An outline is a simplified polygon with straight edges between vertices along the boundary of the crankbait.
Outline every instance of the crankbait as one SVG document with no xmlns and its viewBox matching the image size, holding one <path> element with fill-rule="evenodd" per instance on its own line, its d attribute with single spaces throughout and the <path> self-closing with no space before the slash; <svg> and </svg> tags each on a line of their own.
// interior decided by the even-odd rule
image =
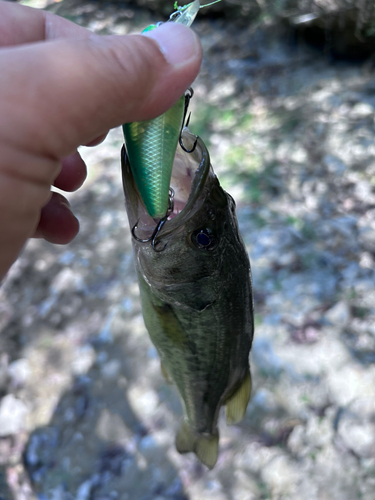
<svg viewBox="0 0 375 500">
<path fill-rule="evenodd" d="M 167 112 L 155 119 L 124 124 L 123 129 L 127 153 L 137 187 L 147 211 L 152 218 L 159 219 L 165 216 L 168 210 L 169 198 L 169 190 L 172 168 L 178 142 L 184 149 L 181 137 L 190 98 L 193 96 L 190 88 Z M 216 3 L 220 0 L 201 6 L 199 0 L 196 0 L 184 7 L 178 7 L 176 2 L 175 7 L 176 11 L 172 13 L 168 22 L 174 22 L 190 27 L 194 20 L 200 8 Z M 143 32 L 149 31 L 157 28 L 157 25 L 150 25 Z"/>
</svg>

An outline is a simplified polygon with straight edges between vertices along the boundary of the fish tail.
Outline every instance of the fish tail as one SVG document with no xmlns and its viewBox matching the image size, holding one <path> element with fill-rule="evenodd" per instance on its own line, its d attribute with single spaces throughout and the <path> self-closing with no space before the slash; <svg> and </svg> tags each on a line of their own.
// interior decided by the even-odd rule
<svg viewBox="0 0 375 500">
<path fill-rule="evenodd" d="M 216 463 L 218 458 L 218 449 L 219 437 L 218 432 L 212 435 L 204 435 L 196 433 L 186 421 L 183 421 L 179 430 L 176 436 L 176 448 L 178 452 L 182 454 L 190 452 L 194 452 L 200 461 L 210 469 L 212 469 Z"/>
<path fill-rule="evenodd" d="M 249 370 L 247 374 L 237 389 L 226 401 L 226 420 L 228 425 L 236 424 L 242 420 L 245 414 L 250 397 L 252 384 L 250 370 Z"/>
</svg>

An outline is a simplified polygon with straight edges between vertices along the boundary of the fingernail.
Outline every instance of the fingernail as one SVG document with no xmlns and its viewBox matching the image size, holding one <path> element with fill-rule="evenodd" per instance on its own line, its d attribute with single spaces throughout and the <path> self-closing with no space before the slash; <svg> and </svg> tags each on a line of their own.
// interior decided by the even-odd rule
<svg viewBox="0 0 375 500">
<path fill-rule="evenodd" d="M 157 42 L 161 51 L 169 63 L 174 66 L 182 66 L 188 63 L 192 60 L 201 56 L 201 46 L 197 35 L 190 29 L 182 25 L 176 24 L 170 22 L 163 24 L 159 27 L 142 35 L 153 39 Z"/>
</svg>

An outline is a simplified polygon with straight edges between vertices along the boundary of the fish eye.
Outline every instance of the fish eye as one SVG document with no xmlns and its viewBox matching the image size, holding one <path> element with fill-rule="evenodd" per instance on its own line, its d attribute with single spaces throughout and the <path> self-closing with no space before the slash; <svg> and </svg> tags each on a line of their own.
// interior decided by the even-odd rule
<svg viewBox="0 0 375 500">
<path fill-rule="evenodd" d="M 206 228 L 204 229 L 199 229 L 195 231 L 191 234 L 191 241 L 197 248 L 205 250 L 212 250 L 217 244 L 217 239 L 210 229 Z"/>
</svg>

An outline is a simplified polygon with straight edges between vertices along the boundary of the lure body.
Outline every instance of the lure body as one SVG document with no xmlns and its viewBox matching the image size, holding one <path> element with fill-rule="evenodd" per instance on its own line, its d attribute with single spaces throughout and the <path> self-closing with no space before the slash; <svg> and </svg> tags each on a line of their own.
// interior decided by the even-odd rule
<svg viewBox="0 0 375 500">
<path fill-rule="evenodd" d="M 134 177 L 143 202 L 150 216 L 154 218 L 161 218 L 166 214 L 168 207 L 168 196 L 173 162 L 182 125 L 185 100 L 183 96 L 175 105 L 162 115 L 152 120 L 125 124 L 123 128 L 127 152 Z"/>
<path fill-rule="evenodd" d="M 149 215 L 154 218 L 163 218 L 168 210 L 169 189 L 174 158 L 183 123 L 185 107 L 185 100 L 184 96 L 164 114 L 154 119 L 140 122 L 135 122 L 123 125 L 123 130 L 128 157 L 139 193 Z M 183 10 L 173 13 L 169 21 L 190 26 L 194 20 L 200 6 L 199 0 L 195 0 Z M 156 29 L 156 25 L 151 25 L 144 30 L 144 32 Z"/>
</svg>

